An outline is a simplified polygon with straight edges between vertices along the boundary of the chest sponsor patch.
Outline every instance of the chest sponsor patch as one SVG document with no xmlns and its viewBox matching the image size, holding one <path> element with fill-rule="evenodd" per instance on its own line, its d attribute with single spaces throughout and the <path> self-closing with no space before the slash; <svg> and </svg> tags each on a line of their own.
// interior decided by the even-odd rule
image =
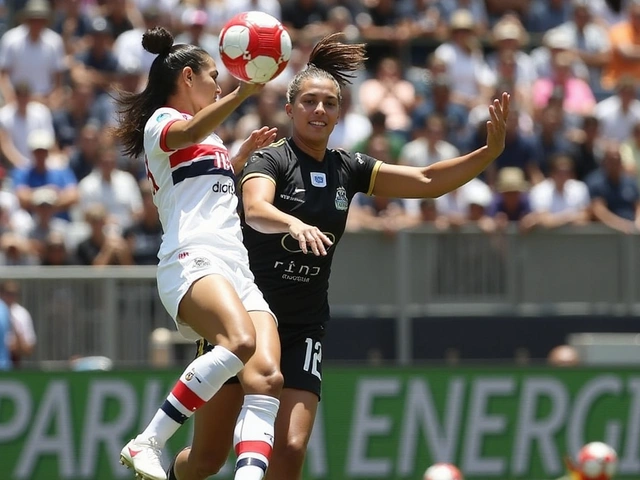
<svg viewBox="0 0 640 480">
<path fill-rule="evenodd" d="M 318 187 L 323 188 L 327 186 L 326 174 L 322 172 L 311 172 L 310 175 L 311 179 L 311 183 L 314 187 Z"/>
</svg>

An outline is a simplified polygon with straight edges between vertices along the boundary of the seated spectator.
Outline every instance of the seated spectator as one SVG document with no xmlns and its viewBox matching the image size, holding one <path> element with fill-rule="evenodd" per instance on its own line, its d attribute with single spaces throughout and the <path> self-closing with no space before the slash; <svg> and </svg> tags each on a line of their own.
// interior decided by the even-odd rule
<svg viewBox="0 0 640 480">
<path fill-rule="evenodd" d="M 34 225 L 28 233 L 28 237 L 31 249 L 38 257 L 42 256 L 42 252 L 46 240 L 51 232 L 58 232 L 64 234 L 69 227 L 69 222 L 61 218 L 55 217 L 55 207 L 58 202 L 58 194 L 55 189 L 48 187 L 42 187 L 35 190 L 32 197 Z"/>
<path fill-rule="evenodd" d="M 24 306 L 20 304 L 20 286 L 18 282 L 11 280 L 6 280 L 0 284 L 0 300 L 5 302 L 9 310 L 12 329 L 8 342 L 10 348 L 12 365 L 15 368 L 19 367 L 23 359 L 32 355 L 36 342 L 36 335 L 31 314 Z"/>
<path fill-rule="evenodd" d="M 405 145 L 401 151 L 399 163 L 406 165 L 424 167 L 445 159 L 453 158 L 459 156 L 460 152 L 456 147 L 444 140 L 446 132 L 446 127 L 444 119 L 436 115 L 427 118 L 423 127 L 416 132 L 416 138 Z"/>
<path fill-rule="evenodd" d="M 43 187 L 50 187 L 56 190 L 58 194 L 57 202 L 55 206 L 56 216 L 70 221 L 69 209 L 78 201 L 77 183 L 73 172 L 67 167 L 50 167 L 48 163 L 50 150 L 54 147 L 55 140 L 51 132 L 38 129 L 30 134 L 27 141 L 34 159 L 34 166 L 30 168 L 17 169 L 12 172 L 14 189 L 22 207 L 29 212 L 33 212 L 34 205 L 33 196 L 36 189 Z"/>
<path fill-rule="evenodd" d="M 485 1 L 483 0 L 440 0 L 438 1 L 429 3 L 434 3 L 440 12 L 440 15 L 445 26 L 450 24 L 454 12 L 461 9 L 466 9 L 471 13 L 476 23 L 476 28 L 479 34 L 481 35 L 485 33 L 489 24 Z"/>
<path fill-rule="evenodd" d="M 182 22 L 185 27 L 184 31 L 175 38 L 175 43 L 196 45 L 202 48 L 209 53 L 218 65 L 220 58 L 219 49 L 219 41 L 218 37 L 208 32 L 206 28 L 208 18 L 206 10 L 194 9 L 187 9 L 182 16 Z"/>
<path fill-rule="evenodd" d="M 136 220 L 131 226 L 124 231 L 123 237 L 128 242 L 130 250 L 132 254 L 135 265 L 157 265 L 158 261 L 157 255 L 161 244 L 163 232 L 159 217 L 158 211 L 153 201 L 152 189 L 148 181 L 141 184 L 142 204 L 142 213 L 140 219 Z"/>
<path fill-rule="evenodd" d="M 636 179 L 625 173 L 623 169 L 619 144 L 613 143 L 608 145 L 605 150 L 602 166 L 595 171 L 586 179 L 591 199 L 591 208 L 593 219 L 617 231 L 628 234 L 636 231 L 640 225 L 640 193 Z"/>
<path fill-rule="evenodd" d="M 29 213 L 20 207 L 19 201 L 14 192 L 5 187 L 7 175 L 5 169 L 0 166 L 0 234 L 8 232 L 12 232 L 25 237 L 33 224 L 33 219 Z"/>
<path fill-rule="evenodd" d="M 528 31 L 535 33 L 543 33 L 560 25 L 566 22 L 570 19 L 572 11 L 571 4 L 565 0 L 533 0 L 527 15 L 526 23 Z"/>
<path fill-rule="evenodd" d="M 629 139 L 621 145 L 620 150 L 625 171 L 630 175 L 636 178 L 639 186 L 640 184 L 640 123 L 636 123 L 633 128 L 632 133 Z"/>
<path fill-rule="evenodd" d="M 117 168 L 118 151 L 115 146 L 108 140 L 103 139 L 97 153 L 96 164 L 91 173 L 81 180 L 78 185 L 78 193 L 79 197 L 78 210 L 83 213 L 91 204 L 103 204 L 107 210 L 109 217 L 108 221 L 117 225 L 122 230 L 126 229 L 136 221 L 142 211 L 142 201 L 138 184 L 135 178 L 128 172 L 123 171 Z"/>
<path fill-rule="evenodd" d="M 102 122 L 94 108 L 95 96 L 91 84 L 87 82 L 83 83 L 73 82 L 65 91 L 66 95 L 64 105 L 53 113 L 53 125 L 57 142 L 59 147 L 68 154 L 76 144 L 77 137 L 80 135 L 80 131 L 88 124 L 94 124 L 98 125 Z"/>
<path fill-rule="evenodd" d="M 21 236 L 10 231 L 0 235 L 0 265 L 13 266 L 23 266 L 36 265 L 38 264 L 38 260 L 29 247 L 28 242 Z"/>
<path fill-rule="evenodd" d="M 133 265 L 133 259 L 128 244 L 121 234 L 118 225 L 108 223 L 108 213 L 103 205 L 96 204 L 88 207 L 85 212 L 85 220 L 90 228 L 90 236 L 86 239 L 78 244 L 76 253 L 79 264 L 84 265 L 100 266 L 115 265 Z"/>
<path fill-rule="evenodd" d="M 481 227 L 487 226 L 489 218 L 487 215 L 487 209 L 491 205 L 493 196 L 490 188 L 478 178 L 474 178 L 456 190 L 443 195 L 435 200 L 438 216 L 442 217 L 446 220 L 446 224 L 451 227 L 459 227 L 471 224 L 476 224 Z"/>
<path fill-rule="evenodd" d="M 567 131 L 563 121 L 565 112 L 560 106 L 549 105 L 543 109 L 540 115 L 540 121 L 537 130 L 534 134 L 535 141 L 538 151 L 537 156 L 539 163 L 540 170 L 545 177 L 549 175 L 550 169 L 550 162 L 553 157 L 558 154 L 565 154 L 570 152 L 572 147 L 567 135 Z"/>
<path fill-rule="evenodd" d="M 574 47 L 571 33 L 559 27 L 548 31 L 544 34 L 541 45 L 533 49 L 530 54 L 535 70 L 537 78 L 549 78 L 553 77 L 553 72 L 554 58 L 558 55 L 564 53 L 570 53 Z M 572 66 L 572 70 L 573 76 L 586 80 L 589 78 L 589 72 L 585 64 L 580 59 L 574 59 Z"/>
<path fill-rule="evenodd" d="M 614 89 L 623 77 L 627 76 L 637 81 L 640 81 L 640 63 L 638 60 L 640 57 L 640 37 L 638 33 L 640 30 L 640 2 L 630 1 L 625 11 L 627 17 L 622 21 L 614 25 L 609 28 L 609 38 L 612 53 L 611 58 L 604 70 L 601 82 L 603 87 L 608 90 Z"/>
<path fill-rule="evenodd" d="M 66 70 L 64 47 L 62 37 L 47 27 L 52 12 L 49 2 L 45 0 L 29 0 L 19 14 L 21 24 L 5 33 L 0 42 L 0 92 L 6 103 L 14 102 L 15 96 L 12 86 L 21 83 L 26 83 L 34 97 L 51 108 L 55 108 L 60 102 L 63 70 Z"/>
<path fill-rule="evenodd" d="M 527 194 L 529 186 L 525 179 L 524 173 L 521 168 L 513 167 L 505 167 L 498 171 L 496 186 L 496 194 L 492 203 L 488 209 L 488 214 L 496 220 L 498 227 L 504 228 L 511 222 L 519 222 L 532 212 Z"/>
<path fill-rule="evenodd" d="M 51 231 L 45 240 L 42 251 L 41 250 L 40 264 L 44 266 L 62 266 L 75 265 L 78 263 L 69 249 L 64 234 L 55 231 Z"/>
<path fill-rule="evenodd" d="M 621 143 L 625 141 L 630 137 L 634 125 L 640 121 L 640 100 L 637 99 L 637 90 L 638 80 L 627 76 L 621 78 L 616 86 L 616 94 L 609 97 L 597 103 L 595 110 L 595 114 L 599 121 L 601 134 L 606 138 Z"/>
<path fill-rule="evenodd" d="M 386 115 L 380 111 L 376 111 L 369 115 L 368 118 L 372 126 L 371 134 L 361 141 L 355 144 L 354 149 L 356 151 L 365 152 L 370 148 L 370 144 L 372 140 L 380 136 L 385 137 L 389 145 L 390 157 L 392 163 L 397 163 L 399 159 L 402 149 L 405 143 L 402 136 L 395 132 L 389 131 L 386 127 Z"/>
<path fill-rule="evenodd" d="M 141 71 L 148 72 L 156 55 L 146 51 L 142 46 L 141 39 L 146 30 L 159 25 L 162 17 L 157 2 L 153 2 L 141 11 L 143 25 L 133 29 L 127 30 L 120 34 L 114 36 L 113 52 L 117 59 L 118 65 L 133 66 Z"/>
<path fill-rule="evenodd" d="M 77 53 L 86 47 L 87 40 L 87 36 L 91 28 L 91 17 L 85 10 L 82 0 L 64 0 L 55 2 L 55 9 L 53 17 L 53 25 L 52 29 L 62 37 L 64 44 L 66 54 L 72 57 Z"/>
<path fill-rule="evenodd" d="M 70 153 L 69 162 L 69 166 L 72 170 L 78 182 L 90 174 L 95 166 L 100 146 L 100 135 L 101 131 L 97 125 L 93 123 L 88 123 L 82 127 Z"/>
<path fill-rule="evenodd" d="M 574 169 L 573 160 L 567 154 L 557 154 L 550 160 L 550 177 L 532 187 L 529 196 L 532 211 L 536 214 L 535 224 L 547 228 L 555 228 L 566 225 L 582 225 L 588 221 L 590 200 L 588 188 L 585 183 L 574 179 Z"/>
<path fill-rule="evenodd" d="M 575 132 L 570 139 L 571 143 L 571 154 L 574 164 L 576 179 L 583 181 L 588 175 L 599 167 L 603 153 L 603 139 L 600 133 L 599 125 L 599 121 L 597 117 L 588 115 L 583 118 L 581 129 Z"/>
<path fill-rule="evenodd" d="M 371 134 L 372 130 L 371 122 L 367 116 L 355 110 L 352 98 L 352 89 L 347 86 L 341 89 L 342 101 L 340 109 L 340 120 L 334 129 L 330 136 L 328 148 L 341 148 L 350 150 L 357 144 L 365 140 Z"/>
<path fill-rule="evenodd" d="M 33 99 L 29 85 L 25 83 L 15 84 L 15 102 L 8 103 L 0 109 L 0 152 L 13 168 L 27 168 L 33 165 L 32 154 L 27 144 L 27 139 L 32 132 L 39 130 L 54 131 L 54 126 L 50 109 L 45 105 Z"/>
</svg>

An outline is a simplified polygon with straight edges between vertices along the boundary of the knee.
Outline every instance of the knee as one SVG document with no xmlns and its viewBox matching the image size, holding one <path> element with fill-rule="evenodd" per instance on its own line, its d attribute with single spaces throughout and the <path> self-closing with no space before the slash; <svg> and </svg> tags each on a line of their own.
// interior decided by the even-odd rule
<svg viewBox="0 0 640 480">
<path fill-rule="evenodd" d="M 190 456 L 189 461 L 191 464 L 192 475 L 197 478 L 208 478 L 218 473 L 224 466 L 227 459 L 226 456 L 211 454 L 207 455 L 199 455 L 196 457 Z"/>
<path fill-rule="evenodd" d="M 256 343 L 255 334 L 253 335 L 248 332 L 244 333 L 239 333 L 229 337 L 229 350 L 235 354 L 245 365 L 254 354 L 256 349 Z"/>
<path fill-rule="evenodd" d="M 305 458 L 308 441 L 308 436 L 304 435 L 291 435 L 286 438 L 280 440 L 276 435 L 276 439 L 272 456 L 284 459 L 293 465 L 302 464 Z"/>
<path fill-rule="evenodd" d="M 254 368 L 244 372 L 243 385 L 245 392 L 272 396 L 278 398 L 282 390 L 284 382 L 284 378 L 279 368 L 279 366 L 271 362 L 264 362 Z"/>
</svg>

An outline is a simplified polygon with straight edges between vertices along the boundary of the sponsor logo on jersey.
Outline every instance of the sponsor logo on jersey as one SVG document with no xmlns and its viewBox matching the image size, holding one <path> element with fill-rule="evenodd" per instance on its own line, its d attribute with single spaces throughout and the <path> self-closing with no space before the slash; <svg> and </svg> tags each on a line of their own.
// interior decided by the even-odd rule
<svg viewBox="0 0 640 480">
<path fill-rule="evenodd" d="M 321 271 L 321 267 L 301 264 L 296 263 L 295 261 L 291 261 L 284 263 L 280 261 L 276 261 L 273 268 L 282 272 L 281 278 L 285 280 L 304 283 L 310 283 L 311 277 L 319 275 Z"/>
<path fill-rule="evenodd" d="M 344 187 L 338 187 L 336 191 L 335 206 L 337 210 L 346 211 L 348 210 L 349 203 L 348 200 L 346 190 Z"/>
<path fill-rule="evenodd" d="M 313 186 L 322 188 L 326 187 L 327 183 L 326 178 L 326 174 L 322 172 L 311 172 L 310 175 L 311 179 L 311 183 Z"/>
<path fill-rule="evenodd" d="M 212 191 L 215 193 L 231 194 L 235 194 L 236 191 L 234 182 L 232 181 L 228 181 L 230 182 L 216 182 L 212 187 Z"/>
<path fill-rule="evenodd" d="M 156 121 L 159 122 L 160 122 L 165 119 L 171 116 L 170 115 L 170 114 L 166 112 L 165 112 L 163 113 L 162 113 L 156 117 Z"/>
<path fill-rule="evenodd" d="M 183 251 L 178 254 L 178 259 L 184 259 L 188 257 L 189 256 L 189 252 L 187 251 Z"/>
<path fill-rule="evenodd" d="M 359 164 L 364 165 L 365 163 L 364 159 L 362 157 L 361 153 L 357 152 L 359 153 L 355 153 L 355 157 L 357 161 Z"/>
<path fill-rule="evenodd" d="M 193 263 L 196 268 L 203 268 L 207 267 L 211 264 L 209 259 L 203 257 L 199 257 L 199 258 L 194 259 Z"/>
</svg>

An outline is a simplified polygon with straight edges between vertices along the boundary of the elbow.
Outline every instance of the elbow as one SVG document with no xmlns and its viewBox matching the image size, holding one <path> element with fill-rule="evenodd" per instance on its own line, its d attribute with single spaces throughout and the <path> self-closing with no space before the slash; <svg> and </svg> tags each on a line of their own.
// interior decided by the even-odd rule
<svg viewBox="0 0 640 480">
<path fill-rule="evenodd" d="M 244 205 L 244 217 L 245 223 L 253 229 L 258 231 L 258 226 L 260 222 L 260 216 L 258 210 L 254 204 L 250 204 L 248 205 Z"/>
</svg>

